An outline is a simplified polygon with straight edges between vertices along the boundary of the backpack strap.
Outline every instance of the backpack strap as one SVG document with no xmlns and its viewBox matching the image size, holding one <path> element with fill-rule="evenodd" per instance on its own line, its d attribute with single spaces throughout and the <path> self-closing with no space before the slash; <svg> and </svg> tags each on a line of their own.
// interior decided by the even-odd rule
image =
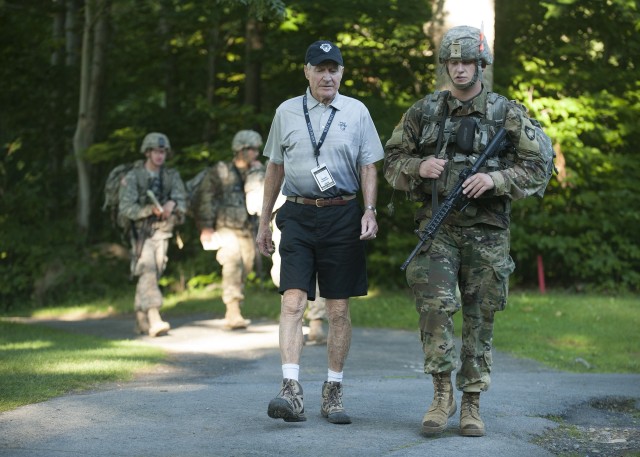
<svg viewBox="0 0 640 457">
<path fill-rule="evenodd" d="M 487 96 L 486 111 L 486 116 L 480 121 L 482 123 L 490 125 L 497 129 L 505 125 L 507 106 L 507 98 L 493 92 L 488 92 Z"/>
<path fill-rule="evenodd" d="M 441 98 L 443 107 L 442 105 L 440 120 L 440 123 L 436 147 L 436 155 L 439 154 L 441 149 L 446 120 L 448 116 L 448 100 L 450 92 L 448 91 L 442 91 L 443 96 Z M 439 204 L 437 190 L 437 180 L 432 178 L 432 215 L 438 210 Z"/>
</svg>

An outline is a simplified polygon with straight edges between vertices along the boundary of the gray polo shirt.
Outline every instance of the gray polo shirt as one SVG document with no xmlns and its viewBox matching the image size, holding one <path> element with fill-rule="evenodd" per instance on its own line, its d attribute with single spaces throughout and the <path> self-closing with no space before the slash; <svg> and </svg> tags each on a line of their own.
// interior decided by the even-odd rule
<svg viewBox="0 0 640 457">
<path fill-rule="evenodd" d="M 307 87 L 307 104 L 311 123 L 317 144 L 318 143 L 334 106 L 336 111 L 316 162 L 312 144 L 303 109 L 303 95 L 285 101 L 277 108 L 263 153 L 275 164 L 284 164 L 285 180 L 282 193 L 287 196 L 299 196 L 311 198 L 323 198 L 356 194 L 360 187 L 360 167 L 377 162 L 383 158 L 384 154 L 382 145 L 368 110 L 362 102 L 338 93 L 330 105 L 326 106 L 314 99 Z M 310 171 L 319 165 L 325 164 L 337 185 L 322 192 Z"/>
</svg>

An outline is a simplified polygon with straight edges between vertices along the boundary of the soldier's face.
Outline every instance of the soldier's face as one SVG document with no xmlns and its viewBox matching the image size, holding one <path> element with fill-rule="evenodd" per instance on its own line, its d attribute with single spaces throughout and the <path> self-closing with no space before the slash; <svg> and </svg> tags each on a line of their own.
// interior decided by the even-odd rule
<svg viewBox="0 0 640 457">
<path fill-rule="evenodd" d="M 167 153 L 167 150 L 163 148 L 154 148 L 149 151 L 148 156 L 151 164 L 158 168 L 162 166 L 165 162 Z"/>
<path fill-rule="evenodd" d="M 313 97 L 324 104 L 329 104 L 334 98 L 338 91 L 343 73 L 343 67 L 332 61 L 326 61 L 314 66 L 305 65 L 304 70 L 305 76 L 309 82 L 310 91 Z"/>
<path fill-rule="evenodd" d="M 472 60 L 449 59 L 446 64 L 449 75 L 454 84 L 461 85 L 469 83 L 474 77 L 476 69 L 476 62 Z"/>
<path fill-rule="evenodd" d="M 250 167 L 252 163 L 256 161 L 258 157 L 260 152 L 259 148 L 255 147 L 244 147 L 236 156 L 236 166 L 242 168 L 246 168 Z"/>
</svg>

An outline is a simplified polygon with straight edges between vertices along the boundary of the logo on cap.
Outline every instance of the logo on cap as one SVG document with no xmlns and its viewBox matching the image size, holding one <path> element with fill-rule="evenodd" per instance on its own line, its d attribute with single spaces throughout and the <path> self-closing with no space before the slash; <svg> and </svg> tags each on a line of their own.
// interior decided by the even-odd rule
<svg viewBox="0 0 640 457">
<path fill-rule="evenodd" d="M 324 44 L 320 45 L 320 49 L 321 49 L 326 53 L 330 51 L 332 47 L 331 46 L 331 45 L 327 43 L 322 43 Z"/>
</svg>

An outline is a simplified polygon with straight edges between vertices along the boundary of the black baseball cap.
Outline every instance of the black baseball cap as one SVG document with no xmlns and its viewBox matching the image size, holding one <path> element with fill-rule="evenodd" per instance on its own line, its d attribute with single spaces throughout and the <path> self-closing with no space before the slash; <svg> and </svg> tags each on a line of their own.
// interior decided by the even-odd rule
<svg viewBox="0 0 640 457">
<path fill-rule="evenodd" d="M 343 61 L 341 53 L 337 46 L 329 41 L 321 40 L 315 42 L 308 47 L 305 58 L 305 64 L 317 65 L 324 61 L 329 60 L 335 62 L 339 65 L 343 66 Z"/>
</svg>

